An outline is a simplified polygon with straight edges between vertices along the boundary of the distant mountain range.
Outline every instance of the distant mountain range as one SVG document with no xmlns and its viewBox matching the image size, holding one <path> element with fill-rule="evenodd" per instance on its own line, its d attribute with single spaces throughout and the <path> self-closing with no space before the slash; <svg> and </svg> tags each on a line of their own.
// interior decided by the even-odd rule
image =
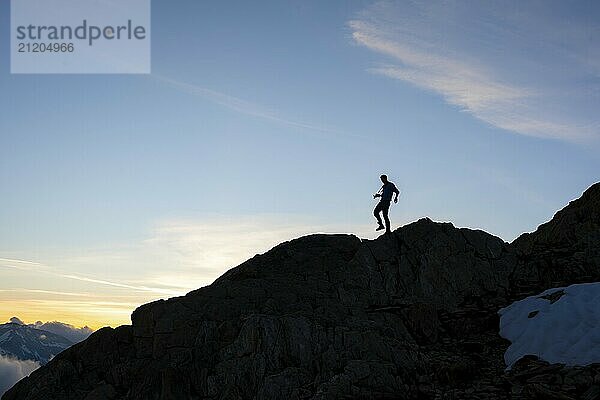
<svg viewBox="0 0 600 400">
<path fill-rule="evenodd" d="M 56 321 L 50 321 L 46 322 L 38 321 L 33 324 L 27 324 L 29 327 L 50 332 L 63 337 L 67 339 L 73 343 L 78 343 L 86 339 L 93 331 L 92 329 L 87 326 L 79 328 L 74 326 L 70 324 L 65 323 Z"/>
<path fill-rule="evenodd" d="M 30 360 L 39 362 L 42 365 L 46 364 L 50 359 L 62 351 L 75 344 L 64 337 L 45 330 L 36 329 L 29 326 L 15 323 L 7 323 L 0 325 L 0 355 L 22 360 Z"/>
</svg>

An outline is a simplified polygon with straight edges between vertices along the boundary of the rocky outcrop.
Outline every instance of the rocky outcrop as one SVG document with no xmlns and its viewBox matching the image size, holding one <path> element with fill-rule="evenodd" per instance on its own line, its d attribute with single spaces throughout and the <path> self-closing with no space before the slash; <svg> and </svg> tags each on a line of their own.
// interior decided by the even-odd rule
<svg viewBox="0 0 600 400">
<path fill-rule="evenodd" d="M 595 400 L 600 398 L 600 363 L 582 367 L 566 367 L 562 364 L 550 364 L 533 356 L 525 356 L 517 362 L 511 371 L 507 373 L 507 379 L 511 384 L 511 398 L 516 400 L 525 399 L 588 400 Z"/>
<path fill-rule="evenodd" d="M 564 286 L 575 283 L 600 281 L 600 182 L 592 186 L 578 199 L 571 202 L 567 207 L 556 213 L 552 220 L 542 225 L 533 233 L 527 233 L 522 235 L 513 242 L 511 246 L 518 258 L 518 262 L 511 277 L 516 298 L 534 294 L 542 289 Z"/>
<path fill-rule="evenodd" d="M 177 298 L 146 304 L 133 313 L 131 326 L 101 329 L 85 341 L 68 349 L 18 384 L 2 399 L 329 399 L 352 398 L 375 399 L 508 399 L 515 381 L 504 373 L 503 353 L 508 343 L 498 336 L 498 310 L 528 283 L 527 289 L 541 291 L 545 282 L 539 271 L 541 260 L 561 242 L 552 221 L 577 232 L 577 224 L 589 227 L 588 233 L 571 242 L 584 256 L 597 254 L 600 244 L 593 232 L 594 223 L 585 218 L 569 222 L 571 215 L 598 215 L 598 184 L 583 202 L 574 202 L 538 231 L 510 245 L 487 233 L 423 219 L 374 240 L 362 240 L 350 235 L 313 235 L 286 242 L 230 270 L 211 285 Z M 592 257 L 578 276 L 575 268 L 568 279 L 579 280 L 600 270 L 600 262 Z M 597 207 L 582 214 L 569 209 Z M 560 266 L 569 264 L 567 255 Z"/>
</svg>

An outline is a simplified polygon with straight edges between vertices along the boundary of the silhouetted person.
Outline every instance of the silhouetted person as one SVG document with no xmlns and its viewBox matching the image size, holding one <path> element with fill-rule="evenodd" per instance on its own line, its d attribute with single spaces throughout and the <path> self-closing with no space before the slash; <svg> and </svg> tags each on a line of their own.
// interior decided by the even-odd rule
<svg viewBox="0 0 600 400">
<path fill-rule="evenodd" d="M 386 175 L 381 175 L 380 178 L 383 184 L 379 191 L 373 196 L 375 198 L 380 197 L 381 199 L 374 210 L 374 215 L 378 222 L 378 226 L 375 231 L 385 229 L 379 213 L 383 213 L 385 224 L 386 233 L 391 233 L 390 222 L 388 215 L 390 205 L 393 195 L 395 195 L 394 199 L 394 203 L 397 203 L 398 199 L 399 191 L 395 185 L 395 184 L 389 181 L 388 180 Z"/>
</svg>

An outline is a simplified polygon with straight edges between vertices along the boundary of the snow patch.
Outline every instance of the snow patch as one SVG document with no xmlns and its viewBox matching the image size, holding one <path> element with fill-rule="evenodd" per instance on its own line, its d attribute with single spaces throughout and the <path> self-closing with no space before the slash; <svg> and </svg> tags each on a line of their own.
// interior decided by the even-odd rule
<svg viewBox="0 0 600 400">
<path fill-rule="evenodd" d="M 500 335 L 512 342 L 504 356 L 506 365 L 511 368 L 514 363 L 525 355 L 535 355 L 548 362 L 570 365 L 588 365 L 600 361 L 600 282 L 572 285 L 567 287 L 549 289 L 538 295 L 525 298 L 499 310 L 500 320 Z"/>
</svg>

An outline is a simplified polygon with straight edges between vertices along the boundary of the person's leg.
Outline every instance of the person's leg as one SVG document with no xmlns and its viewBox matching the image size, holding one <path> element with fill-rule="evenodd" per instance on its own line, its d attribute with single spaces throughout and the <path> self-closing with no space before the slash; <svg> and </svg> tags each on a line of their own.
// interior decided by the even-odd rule
<svg viewBox="0 0 600 400">
<path fill-rule="evenodd" d="M 383 227 L 383 224 L 380 215 L 381 210 L 382 212 L 382 205 L 380 201 L 375 208 L 373 212 L 374 215 L 377 220 L 379 227 Z"/>
<path fill-rule="evenodd" d="M 385 223 L 386 231 L 388 234 L 390 231 L 391 233 L 389 215 L 388 217 L 389 211 L 390 203 L 387 203 L 382 209 L 384 219 Z"/>
</svg>

